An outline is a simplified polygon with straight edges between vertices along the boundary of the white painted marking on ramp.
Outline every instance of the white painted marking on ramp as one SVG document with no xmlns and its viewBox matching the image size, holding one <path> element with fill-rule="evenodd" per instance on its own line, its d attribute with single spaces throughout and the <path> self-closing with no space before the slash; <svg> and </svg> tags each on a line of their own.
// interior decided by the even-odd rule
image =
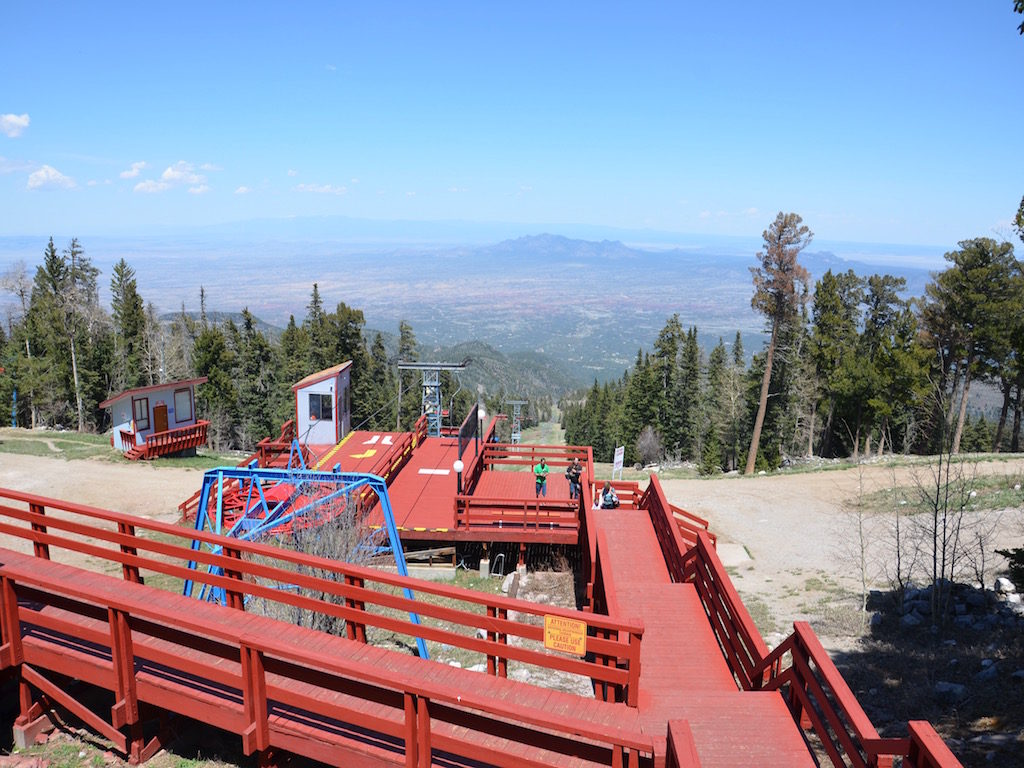
<svg viewBox="0 0 1024 768">
<path fill-rule="evenodd" d="M 393 445 L 393 435 L 385 435 L 381 441 L 382 445 Z"/>
<path fill-rule="evenodd" d="M 425 475 L 441 475 L 446 476 L 450 474 L 450 470 L 446 469 L 438 469 L 422 468 L 418 470 L 418 474 Z"/>
<path fill-rule="evenodd" d="M 374 435 L 368 440 L 364 441 L 364 445 L 369 445 L 376 444 L 381 437 L 378 435 Z"/>
</svg>

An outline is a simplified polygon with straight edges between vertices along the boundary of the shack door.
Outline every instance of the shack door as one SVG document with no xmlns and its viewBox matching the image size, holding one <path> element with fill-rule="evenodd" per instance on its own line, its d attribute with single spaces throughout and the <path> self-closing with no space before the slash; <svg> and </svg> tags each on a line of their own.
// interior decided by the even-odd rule
<svg viewBox="0 0 1024 768">
<path fill-rule="evenodd" d="M 154 424 L 154 432 L 164 432 L 168 431 L 168 417 L 166 404 L 161 403 L 154 406 L 153 412 Z"/>
</svg>

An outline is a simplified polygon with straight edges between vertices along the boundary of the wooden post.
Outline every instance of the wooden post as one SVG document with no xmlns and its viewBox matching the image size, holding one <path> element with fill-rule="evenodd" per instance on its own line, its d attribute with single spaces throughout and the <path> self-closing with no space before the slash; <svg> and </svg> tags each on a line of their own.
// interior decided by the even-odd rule
<svg viewBox="0 0 1024 768">
<path fill-rule="evenodd" d="M 417 720 L 415 695 L 405 691 L 404 696 L 404 702 L 405 750 L 405 762 L 406 768 L 417 768 L 418 760 Z"/>
<path fill-rule="evenodd" d="M 138 566 L 122 563 L 122 572 L 124 580 L 138 583 L 144 583 L 139 570 Z M 118 522 L 118 531 L 122 534 L 134 538 L 136 534 L 134 525 L 124 522 Z M 137 556 L 137 548 L 122 544 L 119 549 L 124 555 Z"/>
<path fill-rule="evenodd" d="M 129 617 L 126 612 L 109 607 L 108 614 L 111 642 L 111 653 L 115 682 L 115 702 L 111 709 L 111 722 L 114 728 L 121 728 L 125 726 L 129 727 L 128 752 L 130 761 L 134 764 L 141 762 L 145 745 L 138 701 L 134 665 L 134 654 Z"/>
<path fill-rule="evenodd" d="M 498 659 L 498 668 L 497 673 L 499 677 L 507 678 L 508 672 L 507 667 L 508 661 L 506 657 L 500 656 Z M 503 607 L 498 609 L 498 619 L 507 619 L 507 609 Z M 498 633 L 498 642 L 504 645 L 507 645 L 507 633 Z"/>
<path fill-rule="evenodd" d="M 346 634 L 348 639 L 355 640 L 363 643 L 367 643 L 365 623 L 359 622 L 355 622 L 350 619 L 346 619 Z M 365 602 L 347 597 L 345 597 L 345 607 L 361 612 L 365 612 Z M 364 579 L 346 574 L 344 577 L 344 583 L 349 586 L 360 588 L 364 588 Z"/>
<path fill-rule="evenodd" d="M 487 673 L 493 676 L 497 676 L 497 657 L 493 655 L 487 654 Z M 496 618 L 497 614 L 496 609 L 493 605 L 486 606 L 486 614 L 488 618 Z M 487 632 L 487 640 L 493 642 L 497 640 L 497 634 L 489 629 Z"/>
<path fill-rule="evenodd" d="M 629 665 L 627 686 L 625 699 L 627 706 L 634 707 L 638 707 L 638 696 L 641 660 L 641 633 L 630 630 L 628 642 L 629 644 L 629 652 L 628 661 Z"/>
<path fill-rule="evenodd" d="M 248 724 L 243 734 L 243 749 L 247 755 L 256 751 L 263 752 L 269 748 L 269 734 L 267 692 L 263 651 L 244 642 L 239 645 L 242 665 L 242 686 L 246 719 Z"/>
<path fill-rule="evenodd" d="M 19 611 L 14 581 L 9 577 L 3 575 L 0 589 L 2 596 L 2 615 L 0 615 L 0 625 L 2 625 L 3 641 L 2 649 L 6 651 L 2 656 L 2 668 L 20 665 L 24 659 L 21 634 Z"/>
<path fill-rule="evenodd" d="M 229 607 L 239 610 L 244 610 L 244 594 L 241 590 L 227 589 L 227 603 Z M 228 558 L 240 561 L 242 556 L 240 550 L 236 548 L 225 547 L 223 551 L 224 556 Z M 242 571 L 230 569 L 225 567 L 224 574 L 228 578 L 242 582 Z"/>
<path fill-rule="evenodd" d="M 33 550 L 35 556 L 43 559 L 49 560 L 50 556 L 48 544 L 41 542 L 33 541 Z M 45 516 L 45 509 L 42 505 L 35 503 L 30 503 L 30 512 L 36 515 Z M 47 529 L 44 523 L 32 522 L 31 529 L 35 532 L 46 534 Z"/>
<path fill-rule="evenodd" d="M 431 736 L 429 708 L 429 700 L 422 696 L 416 696 L 417 708 L 417 747 L 419 768 L 430 768 L 432 761 Z"/>
</svg>

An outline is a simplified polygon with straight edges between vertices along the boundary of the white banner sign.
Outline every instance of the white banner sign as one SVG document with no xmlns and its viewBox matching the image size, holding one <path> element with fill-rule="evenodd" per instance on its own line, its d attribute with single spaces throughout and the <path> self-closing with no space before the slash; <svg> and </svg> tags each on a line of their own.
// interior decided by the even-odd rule
<svg viewBox="0 0 1024 768">
<path fill-rule="evenodd" d="M 619 479 L 621 479 L 623 469 L 624 453 L 624 446 L 620 446 L 615 449 L 614 455 L 613 472 L 613 480 L 616 472 L 619 474 Z"/>
</svg>

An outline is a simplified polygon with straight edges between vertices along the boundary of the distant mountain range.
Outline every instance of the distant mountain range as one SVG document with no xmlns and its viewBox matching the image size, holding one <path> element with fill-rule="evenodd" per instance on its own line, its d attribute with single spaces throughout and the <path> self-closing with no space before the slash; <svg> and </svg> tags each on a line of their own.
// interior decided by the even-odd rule
<svg viewBox="0 0 1024 768">
<path fill-rule="evenodd" d="M 82 241 L 94 263 L 104 271 L 99 282 L 106 287 L 112 265 L 123 256 L 136 271 L 141 294 L 165 313 L 197 308 L 200 285 L 206 289 L 207 304 L 235 317 L 244 306 L 267 323 L 265 333 L 284 326 L 292 313 L 301 322 L 314 282 L 328 308 L 341 301 L 363 310 L 369 327 L 396 331 L 400 319 L 410 322 L 423 348 L 452 348 L 463 343 L 476 343 L 502 357 L 480 357 L 514 365 L 525 386 L 531 375 L 545 379 L 545 389 L 560 380 L 581 384 L 618 376 L 633 363 L 638 348 L 650 349 L 669 316 L 678 313 L 684 326 L 697 325 L 701 343 L 708 349 L 722 337 L 728 344 L 740 330 L 748 355 L 762 348 L 763 320 L 749 307 L 752 289 L 749 268 L 755 264 L 757 245 L 724 239 L 686 247 L 630 246 L 618 240 L 580 240 L 552 234 L 525 236 L 485 245 L 399 244 L 401 233 L 386 244 L 319 239 L 271 238 L 255 233 L 208 232 L 176 240 L 170 237 Z M 806 252 L 800 258 L 815 280 L 830 269 L 868 275 L 883 268 L 822 250 Z M 924 267 L 892 265 L 884 270 L 907 278 L 909 295 L 920 295 L 930 275 Z M 0 239 L 0 255 L 26 247 L 25 239 Z M 46 243 L 39 243 L 28 261 L 32 269 Z M 851 246 L 851 252 L 871 254 L 871 247 Z M 493 367 L 481 363 L 481 377 Z M 326 236 L 328 222 L 317 230 Z"/>
</svg>

